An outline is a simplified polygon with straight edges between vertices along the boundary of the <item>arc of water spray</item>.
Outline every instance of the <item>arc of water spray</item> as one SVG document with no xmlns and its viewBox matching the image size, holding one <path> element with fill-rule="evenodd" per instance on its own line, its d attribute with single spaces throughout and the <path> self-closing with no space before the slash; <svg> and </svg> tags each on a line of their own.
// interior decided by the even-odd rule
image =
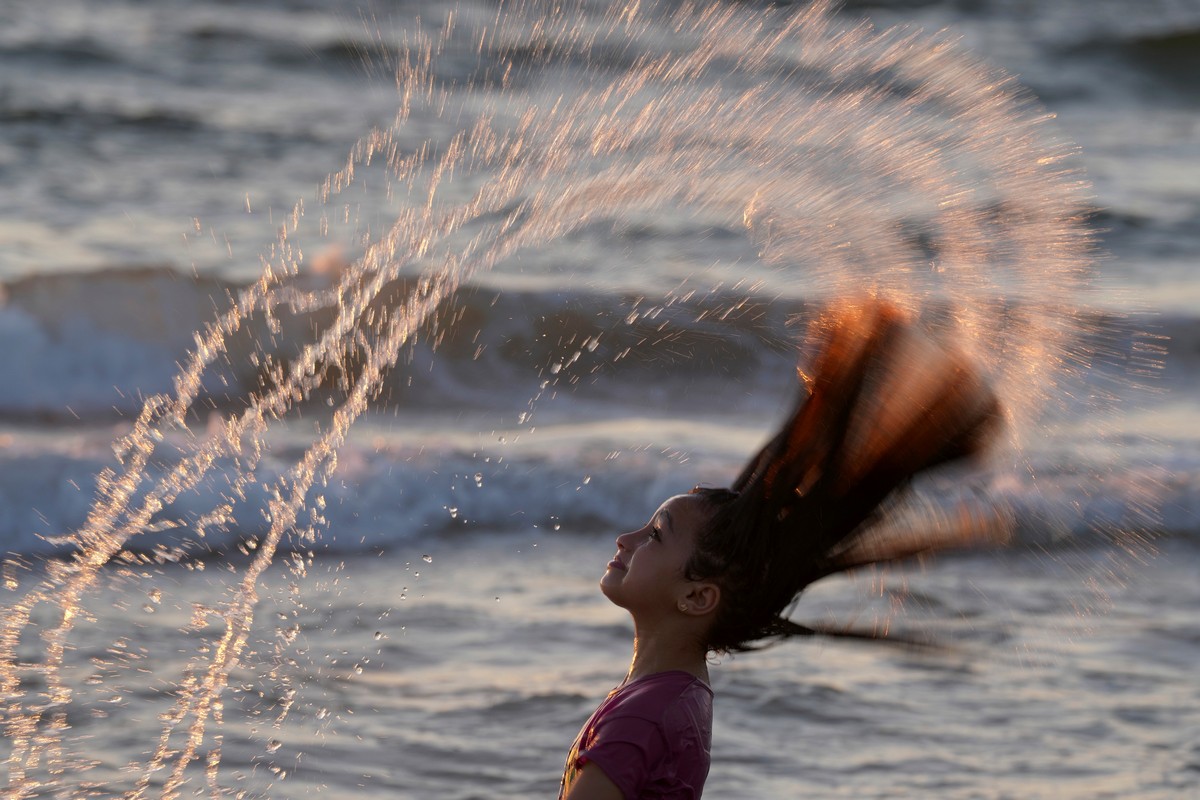
<svg viewBox="0 0 1200 800">
<path fill-rule="evenodd" d="M 201 482 L 220 457 L 242 454 L 244 441 L 253 445 L 240 478 L 251 476 L 262 451 L 262 439 L 271 419 L 283 418 L 294 402 L 316 387 L 319 364 L 336 362 L 369 303 L 402 265 L 388 262 L 398 251 L 422 256 L 430 246 L 476 215 L 485 195 L 439 220 L 430 208 L 424 225 L 394 226 L 390 236 L 372 246 L 364 261 L 372 265 L 373 277 L 364 286 L 352 287 L 352 275 L 343 275 L 336 290 L 338 316 L 333 326 L 296 362 L 303 367 L 289 371 L 272 391 L 255 394 L 244 413 L 228 421 L 221 434 L 201 442 L 148 492 L 139 504 L 134 501 L 157 443 L 169 427 L 182 428 L 199 393 L 203 375 L 226 350 L 226 343 L 255 312 L 270 314 L 282 299 L 294 306 L 314 306 L 319 297 L 299 298 L 293 288 L 280 286 L 297 271 L 295 261 L 264 271 L 262 278 L 241 295 L 237 303 L 204 331 L 175 384 L 175 397 L 150 396 L 128 435 L 114 447 L 122 462 L 122 473 L 106 468 L 97 478 L 97 499 L 83 527 L 70 537 L 76 552 L 70 561 L 49 563 L 45 579 L 11 608 L 0 629 L 0 660 L 9 665 L 18 664 L 17 649 L 35 607 L 46 602 L 61 608 L 61 619 L 41 635 L 47 646 L 41 670 L 47 684 L 44 705 L 24 707 L 17 669 L 3 670 L 0 692 L 8 700 L 4 723 L 12 749 L 8 760 L 10 797 L 26 797 L 36 789 L 36 781 L 27 780 L 26 769 L 44 761 L 53 775 L 62 759 L 58 741 L 67 726 L 65 711 L 73 692 L 60 678 L 68 636 L 76 623 L 80 598 L 94 583 L 100 569 L 125 548 L 130 538 L 146 530 L 155 514 Z M 291 528 L 315 477 L 332 472 L 336 448 L 379 385 L 385 369 L 463 275 L 446 269 L 393 316 L 386 336 L 327 430 L 280 483 L 281 491 L 291 486 L 290 502 L 273 501 L 270 531 L 223 616 L 228 624 L 202 687 L 203 697 L 186 691 L 179 704 L 195 714 L 187 748 L 181 756 L 170 786 L 172 790 L 203 735 L 206 718 L 223 686 L 216 673 L 225 678 L 241 652 L 253 615 L 255 581 L 269 563 L 282 535 Z M 331 177 L 328 192 L 333 195 L 352 180 L 354 166 L 388 151 L 397 177 L 414 181 L 424 164 L 398 155 L 387 132 L 378 132 L 357 149 L 347 168 Z M 427 49 L 422 60 L 399 73 L 406 90 L 426 83 L 430 53 Z M 446 164 L 462 158 L 464 137 L 459 137 L 434 170 L 429 191 L 431 197 Z M 147 775 L 159 767 L 168 750 L 163 743 L 156 752 Z M 422 231 L 423 242 L 405 241 L 405 231 Z M 223 521 L 232 504 L 211 514 L 212 521 Z M 287 226 L 281 230 L 280 250 L 287 254 Z M 408 106 L 402 106 L 399 121 L 407 115 Z"/>
<path fill-rule="evenodd" d="M 340 365 L 348 351 L 361 352 L 363 369 L 355 376 L 342 369 L 343 401 L 295 465 L 275 483 L 268 505 L 269 529 L 219 615 L 225 623 L 208 656 L 191 662 L 157 743 L 128 797 L 144 798 L 161 779 L 163 797 L 178 795 L 214 721 L 222 721 L 221 695 L 247 647 L 261 576 L 296 523 L 311 490 L 332 477 L 339 448 L 403 351 L 435 323 L 438 309 L 466 281 L 524 248 L 537 246 L 594 221 L 632 219 L 636 213 L 671 206 L 702 209 L 745 225 L 769 268 L 813 263 L 833 292 L 871 280 L 918 303 L 941 286 L 976 300 L 1019 297 L 1024 321 L 984 341 L 997 309 L 983 301 L 956 311 L 998 372 L 1019 376 L 1035 402 L 1051 390 L 1054 376 L 1084 356 L 1075 338 L 1080 319 L 1062 315 L 1087 277 L 1091 240 L 1079 217 L 1086 189 L 1064 161 L 1068 148 L 1042 142 L 1040 120 L 1009 80 L 975 63 L 945 39 L 931 42 L 917 34 L 833 23 L 831 2 L 817 2 L 802 12 L 747 16 L 739 8 L 682 6 L 665 17 L 675 36 L 696 40 L 690 50 L 640 55 L 625 72 L 526 108 L 506 125 L 496 119 L 512 109 L 489 106 L 439 150 L 431 141 L 405 153 L 400 137 L 414 106 L 429 107 L 439 119 L 457 119 L 453 88 L 438 88 L 433 64 L 451 29 L 438 41 L 416 34 L 399 59 L 396 82 L 402 102 L 394 125 L 364 138 L 322 190 L 326 206 L 354 183 L 358 171 L 381 159 L 391 190 L 413 201 L 331 288 L 305 291 L 293 284 L 304 255 L 291 242 L 304 208 L 298 204 L 260 279 L 198 337 L 170 396 L 152 396 L 116 450 L 122 467 L 99 475 L 96 501 L 83 527 L 71 537 L 76 555 L 48 565 L 45 579 L 11 608 L 0 629 L 0 688 L 10 743 L 8 797 L 27 798 L 38 791 L 35 768 L 58 776 L 73 765 L 61 750 L 72 692 L 61 672 L 81 602 L 107 564 L 182 494 L 200 485 L 221 458 L 241 459 L 229 493 L 237 496 L 252 483 L 269 427 L 319 386 L 323 365 Z M 202 392 L 202 379 L 255 315 L 271 318 L 281 306 L 297 314 L 336 307 L 334 321 L 287 366 L 267 361 L 269 381 L 218 434 L 198 441 L 155 485 L 145 488 L 156 444 L 170 430 L 183 430 Z M 548 41 L 537 58 L 637 34 L 636 23 L 655 7 L 634 2 L 587 28 L 561 7 L 515 9 L 478 40 L 500 47 L 530 23 Z M 926 283 L 929 264 L 902 247 L 893 207 L 840 174 L 822 175 L 828 152 L 839 148 L 880 184 L 894 184 L 929 207 L 933 222 L 948 230 L 943 246 L 944 276 Z M 37 605 L 57 608 L 62 616 L 43 633 L 44 703 L 30 703 L 20 685 L 18 647 Z M 1011 220 L 1016 233 L 998 242 L 975 172 L 987 176 L 996 195 L 1023 203 Z M 993 261 L 1020 276 L 1036 261 L 1038 271 L 1061 277 L 1043 297 L 1027 297 L 985 267 Z M 381 315 L 371 312 L 397 278 L 416 271 L 415 287 Z M 789 87 L 804 86 L 810 72 L 824 76 L 825 88 L 807 93 L 804 108 L 787 103 Z M 232 497 L 194 523 L 201 530 L 232 520 Z M 209 788 L 218 795 L 219 736 L 205 763 Z M 458 204 L 446 189 L 481 176 L 480 187 Z M 714 68 L 746 83 L 733 92 L 711 81 Z M 1038 349 L 1036 360 L 1012 357 L 1019 347 Z M 954 162 L 966 155 L 974 172 Z"/>
<path fill-rule="evenodd" d="M 506 209 L 528 184 L 505 173 L 521 160 L 532 117 L 511 136 L 494 136 L 485 116 L 469 132 L 456 136 L 427 174 L 428 203 L 421 213 L 402 215 L 386 237 L 370 246 L 359 270 L 342 275 L 336 292 L 338 313 L 334 323 L 296 359 L 299 369 L 277 370 L 272 391 L 255 394 L 245 412 L 228 421 L 221 434 L 201 442 L 129 511 L 165 427 L 184 427 L 206 371 L 225 352 L 228 339 L 256 312 L 269 313 L 283 300 L 295 309 L 312 310 L 320 296 L 305 297 L 280 283 L 297 269 L 270 270 L 197 340 L 197 347 L 176 383 L 175 398 L 149 397 L 131 433 L 116 448 L 125 457 L 121 476 L 108 470 L 98 479 L 98 499 L 84 526 L 73 536 L 79 556 L 70 565 L 53 564 L 42 586 L 29 592 L 5 622 L 0 643 L 0 658 L 16 664 L 16 647 L 34 606 L 51 601 L 64 610 L 61 622 L 43 634 L 48 650 L 42 669 L 48 683 L 46 707 L 28 709 L 10 703 L 6 724 L 13 750 L 9 760 L 11 797 L 26 797 L 37 785 L 25 779 L 24 769 L 44 759 L 52 766 L 62 760 L 57 744 L 67 726 L 63 709 L 73 693 L 60 677 L 67 637 L 75 625 L 79 598 L 93 585 L 100 569 L 124 549 L 130 538 L 146 530 L 155 514 L 201 482 L 220 457 L 241 454 L 244 441 L 253 443 L 241 476 L 250 476 L 262 452 L 262 439 L 272 419 L 279 419 L 320 382 L 319 365 L 338 362 L 347 342 L 359 341 L 368 306 L 409 262 L 428 257 L 437 245 L 471 222 Z M 171 756 L 176 763 L 163 792 L 174 797 L 217 709 L 217 700 L 243 650 L 254 618 L 258 578 L 271 562 L 283 535 L 294 528 L 298 513 L 313 483 L 331 474 L 346 433 L 380 387 L 388 368 L 445 299 L 477 270 L 500 259 L 531 238 L 518 236 L 514 221 L 543 199 L 537 194 L 485 228 L 459 253 L 464 263 L 440 264 L 426 272 L 413 295 L 387 318 L 380 337 L 329 426 L 306 450 L 301 460 L 280 480 L 269 509 L 270 527 L 222 615 L 226 627 L 204 672 L 188 676 L 155 752 L 131 796 L 143 797 L 154 775 Z M 354 168 L 384 153 L 397 180 L 411 183 L 427 166 L 423 159 L 400 156 L 390 132 L 378 131 L 357 150 L 349 165 L 326 184 L 331 195 L 352 183 Z M 501 178 L 484 185 L 473 200 L 444 212 L 435 211 L 432 199 L 442 179 L 469 158 L 476 167 L 501 165 Z M 177 751 L 170 746 L 174 726 L 190 717 L 185 746 Z M 9 671 L 6 697 L 16 696 L 17 673 Z M 549 158 L 532 172 L 551 172 L 561 164 Z M 371 276 L 364 284 L 352 285 L 354 276 Z M 421 73 L 402 75 L 419 83 Z M 50 724 L 38 732 L 48 710 Z M 281 251 L 287 240 L 286 227 L 281 234 Z"/>
</svg>

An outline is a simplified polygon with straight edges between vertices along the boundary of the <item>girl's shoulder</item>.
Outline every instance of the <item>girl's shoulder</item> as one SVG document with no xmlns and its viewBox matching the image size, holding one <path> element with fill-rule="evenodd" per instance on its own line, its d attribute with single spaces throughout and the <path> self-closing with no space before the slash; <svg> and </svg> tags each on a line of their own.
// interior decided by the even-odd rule
<svg viewBox="0 0 1200 800">
<path fill-rule="evenodd" d="M 672 709 L 681 705 L 711 708 L 713 693 L 710 687 L 701 679 L 685 671 L 671 671 L 644 676 L 622 685 L 609 696 L 609 713 L 614 716 L 635 716 L 650 720 L 659 721 Z"/>
</svg>

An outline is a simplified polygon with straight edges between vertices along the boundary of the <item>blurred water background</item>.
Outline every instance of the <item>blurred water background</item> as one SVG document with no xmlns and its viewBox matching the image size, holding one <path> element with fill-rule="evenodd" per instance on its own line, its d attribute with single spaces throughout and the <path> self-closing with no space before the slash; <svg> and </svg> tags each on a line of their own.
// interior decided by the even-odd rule
<svg viewBox="0 0 1200 800">
<path fill-rule="evenodd" d="M 750 293 L 755 311 L 715 328 L 698 320 L 727 307 L 751 247 L 738 232 L 657 216 L 613 230 L 585 229 L 543 253 L 489 273 L 461 291 L 460 312 L 483 338 L 415 352 L 344 448 L 322 512 L 327 521 L 303 581 L 268 573 L 251 656 L 227 692 L 220 779 L 233 790 L 278 797 L 523 797 L 554 794 L 565 748 L 594 703 L 624 672 L 626 620 L 592 591 L 618 532 L 638 524 L 662 498 L 700 482 L 721 483 L 760 440 L 789 396 L 791 352 L 771 346 L 812 287 Z M 1200 625 L 1192 612 L 1200 598 L 1200 271 L 1200 2 L 1095 0 L 936 2 L 848 2 L 841 18 L 953 31 L 977 56 L 1016 74 L 1052 114 L 1093 184 L 1092 225 L 1105 252 L 1086 304 L 1094 319 L 1169 337 L 1161 370 L 1128 372 L 1125 335 L 1088 396 L 1057 400 L 1054 423 L 1025 432 L 1024 467 L 991 478 L 1018 511 L 1018 542 L 1004 553 L 951 558 L 823 587 L 801 607 L 804 615 L 929 633 L 952 644 L 935 653 L 834 642 L 794 644 L 724 663 L 713 671 L 718 700 L 710 797 L 1188 797 L 1200 792 Z M 0 5 L 0 545 L 10 557 L 5 580 L 16 594 L 89 512 L 97 475 L 146 395 L 168 390 L 195 332 L 258 274 L 297 198 L 310 197 L 370 128 L 390 125 L 398 103 L 392 63 L 417 24 L 443 31 L 452 12 L 464 32 L 498 14 L 493 3 L 151 2 L 88 1 Z M 72 725 L 72 743 L 99 763 L 87 776 L 96 797 L 133 784 L 121 767 L 152 752 L 190 641 L 186 621 L 225 589 L 223 560 L 122 565 L 90 599 L 77 648 L 145 670 L 143 679 L 98 671 Z M 436 76 L 445 87 L 489 80 L 502 59 L 466 36 L 448 39 Z M 266 481 L 296 459 L 309 435 L 304 417 L 277 431 L 259 471 Z M 625 363 L 582 391 L 563 382 L 546 392 L 545 375 L 593 356 Z M 235 349 L 213 414 L 258 384 L 263 374 Z M 620 69 L 632 56 L 614 50 L 611 63 L 561 64 L 537 77 L 541 92 L 568 86 L 587 70 Z M 354 241 L 310 253 L 301 281 L 327 281 L 353 253 Z M 1158 508 L 1156 554 L 1125 537 L 1145 504 Z M 446 142 L 457 128 L 418 112 L 406 123 L 414 141 Z M 665 308 L 660 299 L 695 275 L 725 288 Z M 43 796 L 87 796 L 66 780 L 41 787 Z M 252 514 L 217 547 L 256 537 Z M 798 14 L 798 7 L 742 4 L 746 13 Z M 629 339 L 588 343 L 622 319 Z M 265 503 L 268 489 L 249 485 L 246 506 Z M 374 209 L 346 206 L 369 230 Z M 294 649 L 277 663 L 280 636 Z"/>
</svg>

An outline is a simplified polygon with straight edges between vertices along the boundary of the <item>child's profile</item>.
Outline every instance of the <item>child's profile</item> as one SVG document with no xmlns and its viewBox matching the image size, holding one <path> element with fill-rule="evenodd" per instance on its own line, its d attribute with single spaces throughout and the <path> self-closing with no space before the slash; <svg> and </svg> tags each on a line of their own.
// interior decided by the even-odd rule
<svg viewBox="0 0 1200 800">
<path fill-rule="evenodd" d="M 567 800 L 605 800 L 609 798 L 700 798 L 709 768 L 713 694 L 709 684 L 708 655 L 756 649 L 774 640 L 815 632 L 789 619 L 788 611 L 806 586 L 836 572 L 964 543 L 973 529 L 934 526 L 919 534 L 891 535 L 878 523 L 887 500 L 918 473 L 981 451 L 1000 420 L 999 402 L 982 376 L 947 339 L 887 302 L 872 299 L 830 308 L 809 327 L 815 349 L 802 394 L 776 435 L 754 456 L 729 488 L 697 488 L 666 500 L 643 527 L 617 537 L 617 550 L 599 583 L 605 597 L 631 614 L 634 625 L 633 657 L 629 672 L 584 724 L 569 752 L 559 795 Z"/>
</svg>

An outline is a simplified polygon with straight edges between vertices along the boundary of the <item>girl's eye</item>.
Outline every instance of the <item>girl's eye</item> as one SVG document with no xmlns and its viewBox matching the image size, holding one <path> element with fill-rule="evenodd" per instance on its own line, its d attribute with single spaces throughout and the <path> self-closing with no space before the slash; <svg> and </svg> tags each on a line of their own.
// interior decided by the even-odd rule
<svg viewBox="0 0 1200 800">
<path fill-rule="evenodd" d="M 661 541 L 661 536 L 659 528 L 656 527 L 651 529 L 649 536 L 649 538 L 657 541 Z"/>
</svg>

